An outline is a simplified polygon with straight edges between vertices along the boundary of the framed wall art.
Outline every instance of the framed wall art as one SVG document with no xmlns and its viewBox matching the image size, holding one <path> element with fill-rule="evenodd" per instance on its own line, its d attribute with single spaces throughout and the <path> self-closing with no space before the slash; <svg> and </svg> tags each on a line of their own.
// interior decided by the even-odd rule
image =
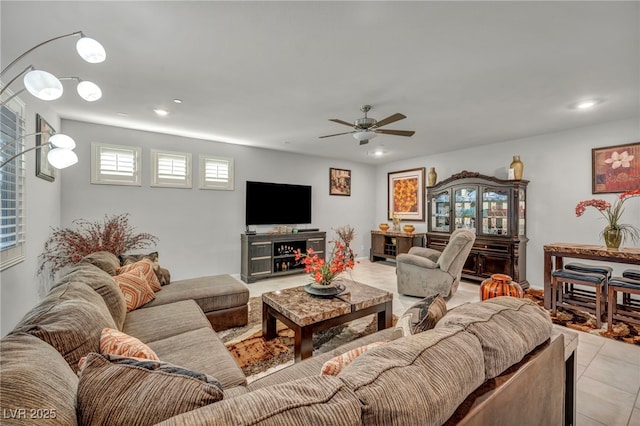
<svg viewBox="0 0 640 426">
<path fill-rule="evenodd" d="M 330 195 L 349 196 L 351 195 L 351 170 L 347 170 L 334 168 L 330 168 Z"/>
<path fill-rule="evenodd" d="M 56 172 L 55 168 L 51 165 L 47 159 L 47 155 L 51 149 L 51 145 L 46 145 L 41 148 L 36 150 L 36 176 L 43 179 L 51 182 L 55 181 Z M 36 114 L 36 132 L 41 133 L 36 135 L 36 146 L 41 146 L 47 144 L 50 137 L 55 134 L 55 130 L 47 123 L 41 115 Z"/>
<path fill-rule="evenodd" d="M 632 190 L 640 189 L 640 142 L 592 149 L 592 194 L 605 193 L 617 193 Z"/>
<path fill-rule="evenodd" d="M 389 218 L 391 221 L 394 214 L 400 217 L 401 220 L 408 221 L 425 221 L 424 209 L 425 191 L 425 168 L 412 169 L 388 173 L 388 206 Z"/>
</svg>

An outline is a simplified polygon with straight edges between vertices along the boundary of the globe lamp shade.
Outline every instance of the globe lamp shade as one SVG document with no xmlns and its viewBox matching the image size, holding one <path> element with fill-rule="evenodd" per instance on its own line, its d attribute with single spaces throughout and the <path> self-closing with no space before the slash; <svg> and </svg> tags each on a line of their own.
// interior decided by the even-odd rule
<svg viewBox="0 0 640 426">
<path fill-rule="evenodd" d="M 25 88 L 34 96 L 43 100 L 54 100 L 60 98 L 63 92 L 63 86 L 59 79 L 53 75 L 45 71 L 39 70 L 32 70 L 25 75 L 24 80 Z"/>
<path fill-rule="evenodd" d="M 103 62 L 106 58 L 106 52 L 102 45 L 97 41 L 88 37 L 82 37 L 77 41 L 76 47 L 78 54 L 86 61 L 90 63 L 99 63 Z"/>
<path fill-rule="evenodd" d="M 77 91 L 80 97 L 89 102 L 96 101 L 102 97 L 102 93 L 100 88 L 94 83 L 90 81 L 81 81 L 77 86 Z"/>
<path fill-rule="evenodd" d="M 69 149 L 59 148 L 55 148 L 50 150 L 47 156 L 48 161 L 54 168 L 59 169 L 63 169 L 70 166 L 75 164 L 78 162 L 78 158 L 74 151 Z"/>
<path fill-rule="evenodd" d="M 70 150 L 76 147 L 75 141 L 70 137 L 66 135 L 62 134 L 54 134 L 47 140 L 56 148 L 60 148 Z"/>
</svg>

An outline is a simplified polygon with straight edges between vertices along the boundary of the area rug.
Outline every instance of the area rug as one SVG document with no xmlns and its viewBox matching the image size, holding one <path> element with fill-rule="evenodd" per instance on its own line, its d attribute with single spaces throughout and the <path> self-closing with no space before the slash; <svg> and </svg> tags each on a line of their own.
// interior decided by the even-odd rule
<svg viewBox="0 0 640 426">
<path fill-rule="evenodd" d="M 252 297 L 249 301 L 249 320 L 247 326 L 235 328 L 218 333 L 228 350 L 235 358 L 249 382 L 257 379 L 294 363 L 294 332 L 279 321 L 277 321 L 277 337 L 272 340 L 266 340 L 262 335 L 262 297 Z M 377 331 L 377 315 L 371 315 L 313 334 L 313 355 L 317 355 L 334 349 L 348 342 Z M 398 319 L 394 316 L 394 324 Z"/>
<path fill-rule="evenodd" d="M 636 345 L 640 345 L 640 326 L 625 322 L 619 321 L 614 321 L 614 325 L 611 332 L 607 331 L 607 326 L 606 322 L 602 322 L 602 328 L 597 328 L 596 325 L 595 315 L 582 311 L 575 311 L 559 308 L 556 315 L 550 313 L 553 323 L 572 329 L 597 335 Z M 544 307 L 544 291 L 537 289 L 529 289 L 525 291 L 525 297 Z"/>
</svg>

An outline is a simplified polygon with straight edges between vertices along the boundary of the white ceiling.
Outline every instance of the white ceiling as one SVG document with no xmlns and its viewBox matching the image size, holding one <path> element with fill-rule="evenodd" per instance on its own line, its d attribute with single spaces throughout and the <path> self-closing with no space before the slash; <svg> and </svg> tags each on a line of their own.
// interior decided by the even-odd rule
<svg viewBox="0 0 640 426">
<path fill-rule="evenodd" d="M 345 159 L 375 164 L 559 131 L 614 120 L 640 116 L 640 2 L 340 2 L 42 2 L 0 1 L 2 67 L 29 48 L 51 37 L 79 30 L 100 41 L 108 52 L 103 64 L 86 64 L 75 53 L 73 38 L 58 40 L 39 49 L 20 62 L 4 80 L 30 64 L 59 76 L 78 76 L 101 86 L 104 98 L 91 104 L 81 100 L 69 81 L 62 98 L 48 103 L 61 117 L 137 129 Z M 350 130 L 327 119 L 335 117 L 349 122 L 363 116 L 358 107 L 364 103 L 374 106 L 369 116 L 379 120 L 399 111 L 409 117 L 384 128 L 417 131 L 412 138 L 382 135 L 361 147 L 350 134 L 321 140 L 318 136 Z M 569 106 L 591 96 L 604 102 L 592 111 L 577 111 Z M 161 119 L 152 110 L 159 107 L 169 109 L 170 115 Z M 388 153 L 380 159 L 367 154 L 379 147 Z M 179 105 L 172 102 L 175 97 L 184 101 Z M 21 89 L 20 81 L 11 87 Z"/>
</svg>

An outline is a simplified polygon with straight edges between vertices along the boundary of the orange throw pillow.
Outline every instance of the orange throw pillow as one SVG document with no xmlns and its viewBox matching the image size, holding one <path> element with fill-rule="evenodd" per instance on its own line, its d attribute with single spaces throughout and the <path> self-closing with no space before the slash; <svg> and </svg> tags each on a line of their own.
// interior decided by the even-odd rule
<svg viewBox="0 0 640 426">
<path fill-rule="evenodd" d="M 104 328 L 101 333 L 100 342 L 100 353 L 114 355 L 159 361 L 159 359 L 154 351 L 148 346 L 135 337 L 126 334 L 118 330 L 110 328 Z M 82 369 L 87 357 L 82 357 L 78 363 L 79 369 Z"/>
<path fill-rule="evenodd" d="M 382 345 L 386 343 L 386 341 L 379 341 L 381 342 L 376 342 L 353 349 L 343 354 L 337 356 L 329 360 L 322 365 L 321 375 L 331 375 L 336 376 L 348 365 L 359 356 L 368 350 Z"/>
<path fill-rule="evenodd" d="M 152 360 L 159 360 L 159 359 L 153 350 L 148 346 L 135 337 L 126 334 L 118 330 L 109 328 L 104 328 L 102 331 L 100 341 L 100 353 L 103 354 L 120 355 L 120 356 L 140 358 Z"/>
<path fill-rule="evenodd" d="M 148 259 L 142 259 L 140 261 L 122 266 L 118 270 L 118 274 L 129 272 L 135 269 L 140 270 L 144 275 L 149 285 L 153 291 L 157 291 L 161 290 L 161 286 L 157 276 L 154 270 L 155 267 L 152 261 Z"/>
<path fill-rule="evenodd" d="M 123 294 L 128 312 L 132 311 L 156 298 L 155 294 L 147 282 L 147 281 L 143 273 L 136 268 L 128 272 L 114 276 L 115 280 Z"/>
</svg>

